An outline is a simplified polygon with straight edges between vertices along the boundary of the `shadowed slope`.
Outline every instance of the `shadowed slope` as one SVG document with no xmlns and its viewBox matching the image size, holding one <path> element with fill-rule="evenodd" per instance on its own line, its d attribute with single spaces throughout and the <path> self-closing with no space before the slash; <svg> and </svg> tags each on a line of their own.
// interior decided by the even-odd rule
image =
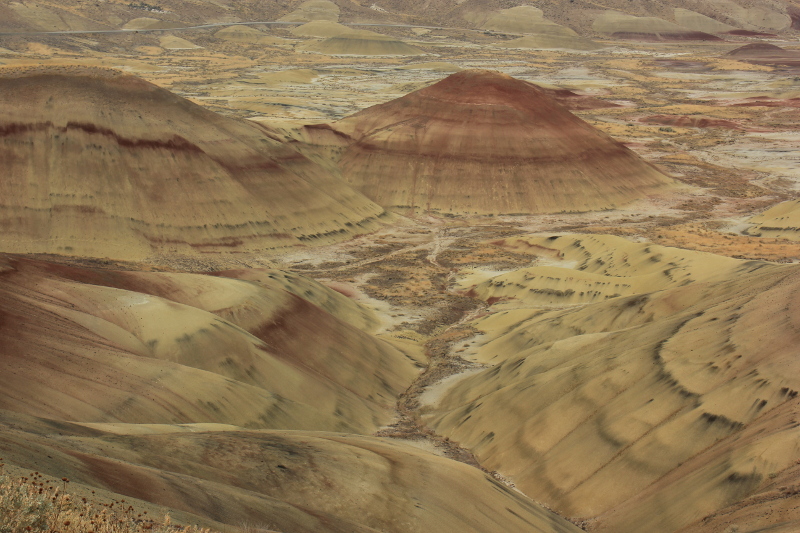
<svg viewBox="0 0 800 533">
<path fill-rule="evenodd" d="M 5 251 L 64 253 L 77 255 L 137 258 L 160 252 L 237 251 L 331 242 L 374 228 L 383 210 L 280 141 L 262 126 L 218 115 L 140 79 L 111 71 L 59 69 L 21 73 L 0 70 L 0 164 L 4 169 L 4 179 L 0 183 L 0 243 Z"/>
<path fill-rule="evenodd" d="M 281 288 L 290 283 L 278 276 L 255 282 L 203 275 L 98 271 L 13 259 L 5 263 L 0 282 L 0 407 L 36 416 L 86 422 L 171 423 L 212 422 L 251 427 L 319 429 L 370 432 L 389 419 L 396 395 L 407 387 L 417 374 L 414 362 L 396 348 L 331 315 L 313 303 Z M 333 294 L 314 298 L 335 312 L 349 316 L 349 322 L 362 326 L 370 317 L 358 313 L 331 290 L 308 281 L 303 292 Z"/>
<path fill-rule="evenodd" d="M 723 280 L 690 283 L 681 287 L 559 310 L 531 309 L 499 312 L 474 323 L 488 335 L 472 358 L 495 365 L 454 384 L 430 410 L 429 421 L 436 431 L 470 448 L 486 467 L 507 473 L 526 494 L 551 506 L 563 515 L 591 518 L 592 532 L 676 531 L 745 499 L 772 494 L 778 507 L 792 509 L 791 494 L 775 494 L 778 478 L 782 486 L 800 482 L 795 464 L 800 436 L 796 420 L 800 407 L 797 396 L 800 385 L 796 347 L 800 339 L 800 269 L 743 260 Z M 761 515 L 752 523 L 775 524 L 778 518 Z M 788 519 L 799 520 L 796 504 Z"/>
<path fill-rule="evenodd" d="M 375 532 L 402 533 L 411 531 L 466 532 L 529 531 L 539 533 L 576 533 L 581 530 L 471 467 L 402 444 L 378 438 L 318 432 L 280 431 L 248 431 L 240 428 L 203 425 L 176 426 L 94 425 L 90 428 L 26 417 L 0 411 L 0 451 L 6 461 L 43 472 L 55 472 L 76 482 L 152 502 L 231 525 L 258 524 L 283 532 Z"/>
<path fill-rule="evenodd" d="M 356 140 L 345 152 L 340 162 L 344 179 L 383 207 L 401 210 L 464 213 L 540 213 L 605 209 L 668 189 L 671 181 L 624 146 L 570 113 L 537 86 L 499 73 L 473 70 L 456 73 L 437 83 L 390 102 L 372 107 L 336 123 L 336 128 L 352 136 Z"/>
</svg>

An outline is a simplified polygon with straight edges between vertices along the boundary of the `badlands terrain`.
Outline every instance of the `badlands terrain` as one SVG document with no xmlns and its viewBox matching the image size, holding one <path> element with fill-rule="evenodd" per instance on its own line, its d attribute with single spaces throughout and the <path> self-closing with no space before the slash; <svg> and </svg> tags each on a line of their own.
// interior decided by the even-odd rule
<svg viewBox="0 0 800 533">
<path fill-rule="evenodd" d="M 0 474 L 70 479 L 70 493 L 102 505 L 123 500 L 139 511 L 225 532 L 516 532 L 795 533 L 800 531 L 800 148 L 800 6 L 783 0 L 530 1 L 492 0 L 127 1 L 23 0 L 0 3 L 0 458 Z"/>
</svg>

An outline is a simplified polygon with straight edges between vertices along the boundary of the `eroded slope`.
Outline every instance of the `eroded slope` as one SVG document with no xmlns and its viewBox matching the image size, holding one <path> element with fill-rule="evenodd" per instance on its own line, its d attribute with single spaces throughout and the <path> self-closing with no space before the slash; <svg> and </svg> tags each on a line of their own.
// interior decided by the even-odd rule
<svg viewBox="0 0 800 533">
<path fill-rule="evenodd" d="M 59 68 L 21 72 L 9 69 L 0 73 L 0 117 L 0 162 L 5 172 L 0 188 L 0 243 L 6 252 L 38 252 L 119 258 L 141 258 L 157 253 L 186 253 L 255 250 L 331 242 L 376 228 L 384 210 L 344 185 L 338 178 L 278 140 L 267 127 L 223 117 L 137 78 L 112 71 Z"/>
<path fill-rule="evenodd" d="M 535 308 L 500 311 L 473 323 L 487 335 L 470 358 L 491 366 L 454 384 L 429 411 L 428 422 L 438 432 L 470 448 L 486 467 L 503 471 L 529 496 L 547 503 L 564 515 L 587 518 L 592 531 L 676 531 L 748 497 L 757 502 L 760 493 L 777 500 L 775 508 L 790 509 L 797 496 L 777 489 L 797 477 L 792 472 L 798 452 L 798 390 L 796 346 L 800 336 L 797 302 L 800 274 L 796 267 L 724 259 L 722 263 L 694 264 L 685 260 L 671 269 L 677 275 L 672 288 L 559 309 Z M 626 250 L 603 257 L 617 262 L 608 266 L 606 282 L 635 264 L 636 255 Z M 752 525 L 773 523 L 767 514 L 752 512 Z M 621 255 L 628 255 L 628 265 L 620 264 Z M 798 520 L 796 513 L 783 514 L 790 520 Z"/>
<path fill-rule="evenodd" d="M 432 85 L 385 104 L 374 106 L 336 123 L 335 127 L 353 137 L 355 142 L 346 149 L 340 161 L 343 177 L 355 188 L 382 206 L 404 212 L 437 212 L 470 214 L 545 213 L 607 209 L 645 196 L 669 191 L 674 182 L 624 146 L 569 112 L 544 91 L 532 84 L 491 71 L 462 71 Z"/>
</svg>

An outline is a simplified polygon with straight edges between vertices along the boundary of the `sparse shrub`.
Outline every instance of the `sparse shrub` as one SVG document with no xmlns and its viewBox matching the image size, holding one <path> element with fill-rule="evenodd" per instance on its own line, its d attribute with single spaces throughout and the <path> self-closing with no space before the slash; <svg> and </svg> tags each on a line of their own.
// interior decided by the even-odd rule
<svg viewBox="0 0 800 533">
<path fill-rule="evenodd" d="M 155 12 L 163 12 L 162 6 L 149 4 L 143 1 L 139 2 L 132 2 L 128 4 L 128 7 L 138 9 Z"/>
<path fill-rule="evenodd" d="M 0 466 L 0 533 L 22 533 L 26 531 L 48 531 L 48 517 L 53 516 L 53 504 L 50 490 L 40 492 L 33 484 L 29 484 L 26 478 L 12 480 L 4 473 L 4 469 Z"/>
<path fill-rule="evenodd" d="M 169 515 L 158 521 L 148 517 L 147 512 L 137 513 L 133 506 L 121 500 L 106 504 L 99 503 L 76 497 L 67 492 L 69 480 L 63 477 L 61 483 L 48 482 L 38 471 L 26 476 L 13 478 L 5 472 L 4 464 L 0 463 L 0 533 L 209 533 L 214 533 L 210 530 L 191 526 L 172 525 Z"/>
</svg>

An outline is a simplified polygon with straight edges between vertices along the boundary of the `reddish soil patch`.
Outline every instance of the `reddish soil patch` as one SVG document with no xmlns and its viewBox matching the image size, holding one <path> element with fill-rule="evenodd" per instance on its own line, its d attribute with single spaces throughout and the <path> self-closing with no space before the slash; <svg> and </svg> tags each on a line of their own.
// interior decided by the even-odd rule
<svg viewBox="0 0 800 533">
<path fill-rule="evenodd" d="M 763 107 L 789 107 L 800 108 L 800 98 L 782 99 L 775 99 L 754 97 L 741 102 L 730 104 L 733 106 L 742 107 L 746 106 Z"/>
<path fill-rule="evenodd" d="M 616 32 L 611 34 L 611 38 L 623 40 L 652 41 L 722 41 L 723 39 L 714 35 L 697 31 L 688 31 L 686 32 L 655 32 L 651 33 L 643 32 Z"/>
<path fill-rule="evenodd" d="M 800 7 L 793 5 L 787 5 L 787 13 L 791 19 L 791 27 L 793 30 L 800 31 Z"/>
<path fill-rule="evenodd" d="M 619 104 L 590 96 L 581 95 L 566 89 L 553 89 L 539 88 L 548 94 L 559 103 L 571 110 L 587 110 L 618 107 L 623 107 Z"/>
<path fill-rule="evenodd" d="M 755 37 L 777 37 L 777 35 L 768 33 L 757 32 L 753 31 L 740 29 L 730 31 L 726 32 L 726 34 L 738 36 Z"/>
<path fill-rule="evenodd" d="M 352 299 L 356 297 L 356 293 L 353 291 L 341 285 L 337 284 L 326 284 L 327 287 L 347 297 Z"/>
</svg>

